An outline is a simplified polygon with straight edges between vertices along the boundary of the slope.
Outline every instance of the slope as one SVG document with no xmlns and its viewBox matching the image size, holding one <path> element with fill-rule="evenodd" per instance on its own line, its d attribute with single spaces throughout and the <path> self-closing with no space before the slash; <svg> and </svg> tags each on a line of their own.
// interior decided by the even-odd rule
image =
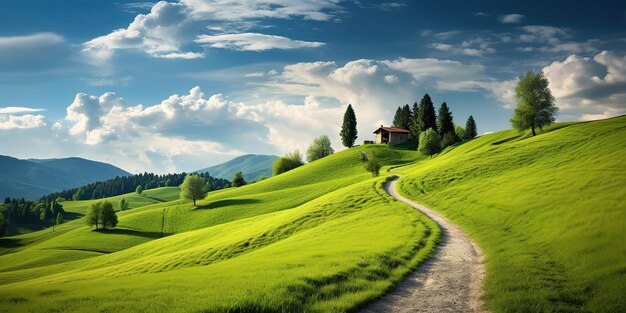
<svg viewBox="0 0 626 313">
<path fill-rule="evenodd" d="M 497 312 L 551 312 L 556 311 L 579 312 L 623 312 L 626 307 L 623 291 L 626 284 L 626 233 L 624 229 L 626 218 L 626 165 L 623 160 L 626 153 L 626 116 L 606 120 L 582 123 L 557 124 L 536 137 L 520 136 L 516 131 L 506 131 L 484 136 L 445 152 L 436 158 L 397 170 L 404 176 L 400 181 L 401 192 L 407 197 L 437 210 L 467 231 L 485 252 L 487 273 L 484 298 L 489 308 Z"/>
<path fill-rule="evenodd" d="M 122 175 L 128 175 L 128 173 L 118 168 L 108 164 L 77 158 L 42 160 L 22 160 L 6 156 L 0 156 L 0 197 L 6 197 L 35 199 L 46 194 L 83 185 L 100 180 L 104 180 Z"/>
<path fill-rule="evenodd" d="M 246 181 L 258 180 L 262 176 L 268 177 L 272 176 L 272 168 L 273 162 L 279 157 L 272 155 L 259 155 L 250 154 L 237 157 L 224 163 L 198 170 L 193 172 L 201 173 L 208 172 L 212 176 L 231 180 L 235 174 L 240 171 L 242 172 Z"/>
<path fill-rule="evenodd" d="M 407 206 L 391 200 L 382 189 L 382 179 L 373 178 L 362 167 L 359 149 L 374 154 L 389 166 L 415 161 L 417 154 L 413 151 L 389 148 L 385 146 L 369 146 L 350 149 L 272 178 L 244 187 L 213 192 L 195 208 L 188 202 L 176 201 L 154 204 L 119 213 L 120 228 L 107 233 L 91 231 L 77 221 L 68 223 L 52 234 L 33 233 L 4 240 L 0 264 L 0 310 L 36 311 L 44 307 L 49 310 L 80 311 L 93 310 L 132 311 L 291 311 L 298 309 L 313 311 L 343 311 L 355 308 L 381 294 L 431 252 L 440 232 L 435 224 Z"/>
</svg>

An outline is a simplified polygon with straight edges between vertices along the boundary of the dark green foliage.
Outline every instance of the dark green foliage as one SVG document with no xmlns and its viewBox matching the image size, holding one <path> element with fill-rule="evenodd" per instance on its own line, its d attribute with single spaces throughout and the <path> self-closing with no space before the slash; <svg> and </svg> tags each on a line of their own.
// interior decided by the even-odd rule
<svg viewBox="0 0 626 313">
<path fill-rule="evenodd" d="M 330 155 L 334 153 L 329 137 L 325 135 L 323 135 L 314 140 L 307 150 L 306 157 L 308 162 L 312 162 Z"/>
<path fill-rule="evenodd" d="M 426 155 L 429 155 L 432 159 L 432 155 L 437 153 L 441 151 L 441 141 L 438 133 L 431 128 L 421 133 L 419 138 L 419 142 L 418 151 Z"/>
<path fill-rule="evenodd" d="M 136 193 L 138 194 L 142 194 L 144 189 L 142 186 L 143 185 L 138 185 L 135 190 Z"/>
<path fill-rule="evenodd" d="M 402 107 L 399 106 L 396 111 L 393 119 L 392 126 L 395 127 L 402 127 L 403 123 L 403 111 Z"/>
<path fill-rule="evenodd" d="M 240 187 L 246 185 L 247 183 L 245 180 L 241 171 L 238 171 L 234 176 L 232 180 L 232 186 L 235 187 Z"/>
<path fill-rule="evenodd" d="M 466 133 L 464 128 L 462 126 L 455 124 L 455 133 L 457 137 L 460 140 L 464 139 L 466 137 Z"/>
<path fill-rule="evenodd" d="M 417 117 L 417 128 L 420 133 L 425 131 L 430 128 L 437 129 L 437 119 L 434 106 L 432 101 L 429 95 L 425 94 L 421 100 L 418 108 Z"/>
<path fill-rule="evenodd" d="M 408 130 L 410 131 L 409 136 L 410 140 L 417 141 L 419 137 L 420 130 L 419 129 L 419 124 L 418 119 L 419 107 L 416 101 L 413 105 L 412 110 L 411 120 L 410 121 Z"/>
<path fill-rule="evenodd" d="M 120 199 L 119 203 L 119 207 L 120 211 L 124 211 L 128 209 L 128 205 L 129 205 L 127 201 L 123 198 L 121 199 Z"/>
<path fill-rule="evenodd" d="M 0 237 L 4 236 L 7 234 L 8 228 L 8 223 L 2 212 L 0 212 Z"/>
<path fill-rule="evenodd" d="M 521 131 L 531 129 L 534 137 L 536 134 L 535 128 L 541 129 L 545 126 L 549 125 L 555 121 L 555 116 L 558 109 L 555 105 L 555 100 L 548 86 L 549 82 L 542 72 L 536 73 L 530 71 L 525 75 L 520 77 L 515 89 L 515 97 L 517 102 L 517 106 L 510 120 L 513 127 Z"/>
<path fill-rule="evenodd" d="M 407 104 L 403 107 L 402 108 L 402 122 L 401 126 L 397 126 L 408 130 L 410 127 L 412 117 L 412 113 L 410 108 L 408 104 Z"/>
<path fill-rule="evenodd" d="M 164 186 L 179 186 L 183 181 L 188 173 L 181 173 L 158 175 L 151 173 L 143 173 L 130 176 L 120 177 L 105 181 L 93 183 L 88 185 L 51 194 L 40 199 L 50 201 L 59 197 L 67 199 L 80 200 L 98 199 L 111 197 L 133 192 L 135 192 L 138 185 L 142 185 L 142 188 L 149 189 Z M 209 185 L 209 190 L 216 190 L 225 188 L 231 185 L 230 180 L 221 178 L 212 177 L 206 172 L 202 172 L 197 174 L 205 178 Z"/>
<path fill-rule="evenodd" d="M 356 116 L 351 104 L 349 104 L 344 114 L 342 126 L 340 133 L 341 139 L 344 146 L 349 148 L 354 146 L 354 143 L 358 137 Z"/>
<path fill-rule="evenodd" d="M 41 221 L 45 223 L 47 220 L 51 215 L 51 214 L 48 209 L 48 208 L 44 206 L 40 206 L 40 211 L 39 216 Z"/>
<path fill-rule="evenodd" d="M 380 169 L 382 166 L 380 162 L 374 158 L 372 157 L 373 158 L 369 158 L 365 165 L 366 170 L 370 172 L 371 173 L 373 177 L 377 177 L 379 174 Z"/>
<path fill-rule="evenodd" d="M 62 213 L 58 213 L 56 217 L 56 224 L 59 225 L 63 223 L 64 221 Z"/>
<path fill-rule="evenodd" d="M 476 137 L 477 135 L 477 127 L 474 119 L 472 115 L 470 115 L 466 123 L 465 131 L 465 135 L 464 138 L 467 139 L 471 139 Z"/>
<path fill-rule="evenodd" d="M 444 136 L 450 132 L 454 132 L 454 126 L 452 114 L 449 109 L 446 102 L 443 102 L 439 110 L 437 118 L 437 130 L 440 136 Z"/>
<path fill-rule="evenodd" d="M 205 198 L 208 190 L 208 187 L 205 179 L 197 174 L 186 175 L 184 182 L 180 185 L 181 191 L 180 195 L 182 199 L 186 199 L 193 200 L 193 205 L 196 206 L 196 201 Z"/>
<path fill-rule="evenodd" d="M 113 205 L 109 201 L 105 200 L 90 204 L 87 210 L 85 217 L 86 224 L 90 226 L 95 226 L 97 231 L 101 227 L 102 230 L 106 230 L 108 228 L 115 228 L 118 223 L 118 219 L 116 213 L 113 208 Z"/>
<path fill-rule="evenodd" d="M 457 136 L 455 132 L 447 132 L 443 137 L 441 141 L 441 149 L 445 149 L 445 148 L 454 144 L 459 141 Z"/>
<path fill-rule="evenodd" d="M 50 207 L 51 217 L 54 217 L 58 215 L 56 214 L 63 213 L 64 213 L 64 210 L 62 205 L 55 200 L 54 200 L 50 203 Z"/>
<path fill-rule="evenodd" d="M 298 150 L 292 151 L 294 152 L 289 153 L 284 156 L 279 158 L 274 162 L 273 167 L 273 175 L 275 176 L 296 168 L 300 166 L 304 165 L 304 161 L 302 160 L 302 156 Z"/>
</svg>

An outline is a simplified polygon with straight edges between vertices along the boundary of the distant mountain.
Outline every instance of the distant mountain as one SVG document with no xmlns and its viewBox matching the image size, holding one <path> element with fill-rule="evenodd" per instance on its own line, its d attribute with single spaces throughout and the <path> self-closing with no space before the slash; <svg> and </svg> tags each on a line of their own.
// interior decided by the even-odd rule
<svg viewBox="0 0 626 313">
<path fill-rule="evenodd" d="M 193 172 L 199 173 L 208 172 L 211 176 L 230 180 L 238 171 L 242 172 L 246 181 L 257 180 L 262 176 L 266 176 L 268 177 L 272 175 L 272 168 L 273 162 L 279 157 L 272 155 L 256 155 L 250 154 L 237 157 L 224 163 L 198 170 Z"/>
<path fill-rule="evenodd" d="M 119 176 L 131 175 L 127 172 L 110 164 L 78 158 L 46 159 L 36 159 L 22 160 L 7 156 L 0 155 L 0 198 L 5 197 L 35 199 L 50 193 L 81 186 L 94 182 L 105 180 Z"/>
</svg>

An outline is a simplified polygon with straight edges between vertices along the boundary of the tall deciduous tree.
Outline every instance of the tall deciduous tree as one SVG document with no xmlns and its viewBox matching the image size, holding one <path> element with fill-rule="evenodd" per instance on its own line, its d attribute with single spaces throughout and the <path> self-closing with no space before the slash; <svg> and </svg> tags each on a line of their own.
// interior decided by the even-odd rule
<svg viewBox="0 0 626 313">
<path fill-rule="evenodd" d="M 354 143 L 358 137 L 356 116 L 351 104 L 349 104 L 344 114 L 342 128 L 340 134 L 342 141 L 342 143 L 344 146 L 349 148 L 354 146 Z"/>
<path fill-rule="evenodd" d="M 232 186 L 235 187 L 240 187 L 246 185 L 247 183 L 245 180 L 241 171 L 238 171 L 234 176 L 232 180 Z"/>
<path fill-rule="evenodd" d="M 97 231 L 101 225 L 103 230 L 116 227 L 118 223 L 118 219 L 116 213 L 113 208 L 113 205 L 109 201 L 105 200 L 90 204 L 88 208 L 85 216 L 85 220 L 87 225 L 96 227 Z"/>
<path fill-rule="evenodd" d="M 549 82 L 542 72 L 537 73 L 530 71 L 525 75 L 520 77 L 515 89 L 515 95 L 517 106 L 510 120 L 513 127 L 521 131 L 531 129 L 534 137 L 536 134 L 536 128 L 540 129 L 554 122 L 556 113 L 558 109 L 555 105 L 555 100 L 549 88 Z"/>
<path fill-rule="evenodd" d="M 186 199 L 193 200 L 193 205 L 196 206 L 196 201 L 200 200 L 205 198 L 207 193 L 207 185 L 205 179 L 195 174 L 191 174 L 186 176 L 181 186 L 181 190 L 180 197 Z"/>
<path fill-rule="evenodd" d="M 403 111 L 402 107 L 399 106 L 396 111 L 393 119 L 392 126 L 395 127 L 402 127 L 403 123 Z"/>
<path fill-rule="evenodd" d="M 308 148 L 306 153 L 306 157 L 308 162 L 312 162 L 330 155 L 334 153 L 334 149 L 331 147 L 331 143 L 329 137 L 325 135 L 322 135 L 314 140 L 312 144 Z"/>
<path fill-rule="evenodd" d="M 430 155 L 431 159 L 433 154 L 440 152 L 441 148 L 441 140 L 437 132 L 431 128 L 421 133 L 419 138 L 419 142 L 418 151 L 426 155 Z"/>
<path fill-rule="evenodd" d="M 470 115 L 466 123 L 465 130 L 465 139 L 471 139 L 476 137 L 477 135 L 477 127 L 474 119 L 473 116 Z"/>
</svg>

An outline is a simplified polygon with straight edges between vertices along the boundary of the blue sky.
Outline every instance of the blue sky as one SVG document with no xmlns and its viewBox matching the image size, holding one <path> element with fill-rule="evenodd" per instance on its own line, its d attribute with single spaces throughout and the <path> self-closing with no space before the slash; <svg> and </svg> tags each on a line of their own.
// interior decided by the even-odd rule
<svg viewBox="0 0 626 313">
<path fill-rule="evenodd" d="M 336 149 L 341 148 L 338 133 L 343 112 L 349 102 L 355 107 L 359 126 L 359 141 L 371 139 L 377 125 L 390 123 L 396 106 L 417 101 L 428 92 L 437 106 L 445 100 L 451 108 L 456 123 L 463 124 L 470 114 L 474 115 L 481 133 L 507 129 L 514 104 L 512 96 L 515 79 L 529 70 L 543 70 L 555 95 L 561 121 L 598 119 L 626 113 L 626 5 L 619 1 L 581 1 L 565 4 L 561 1 L 446 1 L 419 3 L 412 1 L 380 2 L 327 0 L 319 1 L 235 1 L 187 0 L 163 2 L 95 1 L 3 1 L 0 20 L 0 154 L 26 158 L 79 156 L 111 163 L 133 172 L 153 171 L 158 173 L 195 170 L 246 153 L 283 153 L 296 149 L 304 150 L 315 136 L 329 135 Z"/>
</svg>

